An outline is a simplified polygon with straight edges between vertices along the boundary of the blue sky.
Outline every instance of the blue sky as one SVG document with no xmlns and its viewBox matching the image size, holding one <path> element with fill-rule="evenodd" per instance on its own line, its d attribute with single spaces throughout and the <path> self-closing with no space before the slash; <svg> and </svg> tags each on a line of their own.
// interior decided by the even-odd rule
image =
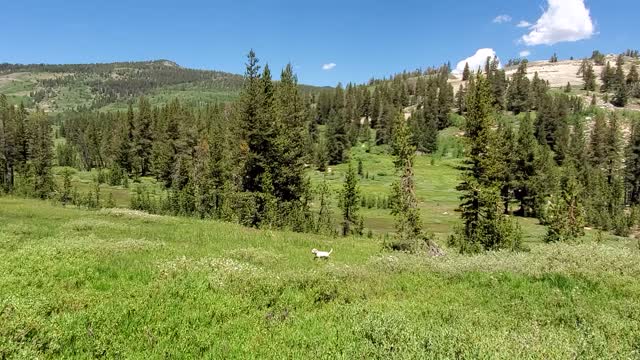
<svg viewBox="0 0 640 360">
<path fill-rule="evenodd" d="M 411 1 L 407 0 L 385 1 L 335 0 L 217 1 L 189 0 L 176 1 L 122 0 L 97 1 L 83 0 L 16 1 L 0 0 L 0 62 L 35 63 L 76 63 L 160 59 L 171 59 L 183 66 L 242 73 L 245 53 L 254 48 L 262 62 L 268 62 L 273 69 L 279 69 L 291 61 L 302 84 L 334 85 L 338 82 L 364 82 L 372 76 L 379 77 L 404 70 L 450 62 L 454 65 L 483 48 L 492 48 L 502 60 L 517 57 L 521 51 L 530 51 L 529 60 L 546 59 L 555 51 L 562 58 L 587 56 L 594 48 L 606 52 L 619 52 L 628 48 L 640 48 L 640 29 L 636 21 L 640 11 L 640 0 L 559 0 Z M 532 42 L 547 42 L 572 36 L 586 39 L 528 46 L 521 38 L 536 29 L 516 26 L 523 19 L 533 25 L 553 4 L 560 9 L 544 23 Z M 565 19 L 566 15 L 580 13 L 570 6 L 580 7 L 583 2 L 590 11 L 589 19 L 577 18 Z M 585 35 L 585 21 L 590 21 L 594 29 Z M 334 63 L 335 67 L 323 71 L 323 65 Z M 556 21 L 561 28 L 556 28 L 548 22 Z"/>
</svg>

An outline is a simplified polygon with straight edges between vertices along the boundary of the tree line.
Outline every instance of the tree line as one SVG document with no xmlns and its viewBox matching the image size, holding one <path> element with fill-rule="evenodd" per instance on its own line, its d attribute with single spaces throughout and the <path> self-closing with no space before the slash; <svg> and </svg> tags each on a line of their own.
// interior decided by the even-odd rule
<svg viewBox="0 0 640 360">
<path fill-rule="evenodd" d="M 260 228 L 287 228 L 297 231 L 336 233 L 330 195 L 326 180 L 312 188 L 305 170 L 310 167 L 324 171 L 334 164 L 351 163 L 350 150 L 353 145 L 378 146 L 394 156 L 397 179 L 390 190 L 388 206 L 396 219 L 396 237 L 387 246 L 400 250 L 428 249 L 438 252 L 432 237 L 422 226 L 418 211 L 413 168 L 416 154 L 434 152 L 439 131 L 451 125 L 452 110 L 464 116 L 465 158 L 460 167 L 462 178 L 460 185 L 462 225 L 448 241 L 463 252 L 504 249 L 522 250 L 522 234 L 513 216 L 535 217 L 548 227 L 547 241 L 565 241 L 581 236 L 586 225 L 625 236 L 636 221 L 632 210 L 640 201 L 640 127 L 633 123 L 628 138 L 623 137 L 623 123 L 617 114 L 586 106 L 580 97 L 549 91 L 548 83 L 535 75 L 529 80 L 526 61 L 521 61 L 515 74 L 508 78 L 496 58 L 488 58 L 483 70 L 465 70 L 466 81 L 455 94 L 448 81 L 450 72 L 448 65 L 417 78 L 400 76 L 370 85 L 350 84 L 314 93 L 301 92 L 290 64 L 282 70 L 279 81 L 273 81 L 269 65 L 262 67 L 254 52 L 249 52 L 240 98 L 233 103 L 202 106 L 184 105 L 176 100 L 154 108 L 143 96 L 125 112 L 96 112 L 84 110 L 66 113 L 55 121 L 61 140 L 54 149 L 50 119 L 39 110 L 31 113 L 0 100 L 0 144 L 2 148 L 2 187 L 5 192 L 20 192 L 42 198 L 57 197 L 73 202 L 67 173 L 61 186 L 53 182 L 52 165 L 104 170 L 107 183 L 126 186 L 151 177 L 165 189 L 159 194 L 143 186 L 136 186 L 131 207 L 157 213 L 214 218 Z M 368 200 L 359 192 L 358 177 L 363 171 L 349 165 L 337 205 L 341 211 L 340 231 L 343 235 L 364 234 L 364 222 L 358 210 Z"/>
</svg>

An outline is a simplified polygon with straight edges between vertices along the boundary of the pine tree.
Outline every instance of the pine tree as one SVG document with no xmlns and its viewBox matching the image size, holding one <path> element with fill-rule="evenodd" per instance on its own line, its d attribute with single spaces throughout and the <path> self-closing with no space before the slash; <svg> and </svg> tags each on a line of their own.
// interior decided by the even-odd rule
<svg viewBox="0 0 640 360">
<path fill-rule="evenodd" d="M 513 151 L 517 148 L 517 140 L 514 133 L 512 123 L 506 119 L 502 119 L 498 122 L 495 148 L 497 160 L 496 164 L 497 168 L 495 181 L 496 181 L 500 190 L 500 195 L 504 205 L 504 214 L 510 214 L 510 204 L 513 197 L 514 189 L 516 185 L 515 178 L 516 162 L 513 155 Z"/>
<path fill-rule="evenodd" d="M 465 66 L 462 75 L 462 80 L 465 81 L 469 80 L 471 74 L 468 62 L 464 64 L 466 65 Z"/>
<path fill-rule="evenodd" d="M 318 217 L 316 223 L 316 233 L 325 233 L 332 236 L 335 230 L 332 218 L 331 205 L 330 203 L 331 199 L 331 192 L 329 188 L 326 176 L 326 173 L 324 173 L 323 182 L 318 185 L 317 191 L 319 203 Z"/>
<path fill-rule="evenodd" d="M 53 139 L 51 135 L 51 125 L 49 120 L 43 112 L 39 111 L 32 116 L 29 124 L 32 130 L 29 140 L 29 175 L 32 179 L 33 189 L 33 195 L 39 198 L 44 199 L 51 197 L 55 190 L 55 185 L 52 172 L 53 154 Z"/>
<path fill-rule="evenodd" d="M 437 146 L 438 125 L 437 110 L 437 90 L 434 84 L 430 84 L 426 95 L 423 99 L 417 110 L 413 113 L 409 119 L 409 123 L 412 129 L 413 136 L 412 139 L 413 143 L 420 152 L 431 153 L 436 150 Z M 395 119 L 404 115 L 400 111 L 396 111 Z"/>
<path fill-rule="evenodd" d="M 210 152 L 209 143 L 207 138 L 202 138 L 195 148 L 191 169 L 190 180 L 193 190 L 194 210 L 194 214 L 201 218 L 209 217 L 214 206 L 213 193 L 213 180 L 210 176 L 209 172 L 210 166 L 210 160 L 209 156 Z"/>
<path fill-rule="evenodd" d="M 507 93 L 507 109 L 516 113 L 517 114 L 524 111 L 528 111 L 527 106 L 529 102 L 529 92 L 530 82 L 527 76 L 527 62 L 523 61 L 519 66 L 512 78 Z"/>
<path fill-rule="evenodd" d="M 557 99 L 549 94 L 544 94 L 541 99 L 538 109 L 538 113 L 536 117 L 535 126 L 535 133 L 536 137 L 540 143 L 548 145 L 553 149 L 556 143 L 556 131 L 561 121 L 563 121 L 562 117 L 558 115 Z"/>
<path fill-rule="evenodd" d="M 528 107 L 533 110 L 534 109 L 538 110 L 540 108 L 545 96 L 547 96 L 548 87 L 545 81 L 539 78 L 539 76 L 536 71 L 530 85 Z"/>
<path fill-rule="evenodd" d="M 625 107 L 628 101 L 628 91 L 626 83 L 626 79 L 624 71 L 622 67 L 624 63 L 621 56 L 619 56 L 616 67 L 613 86 L 614 94 L 612 98 L 611 102 L 614 106 L 621 107 Z"/>
<path fill-rule="evenodd" d="M 615 71 L 611 66 L 609 62 L 607 62 L 601 73 L 601 82 L 602 80 L 601 92 L 608 92 L 614 89 L 615 87 Z"/>
<path fill-rule="evenodd" d="M 62 180 L 62 187 L 59 194 L 59 199 L 63 206 L 73 201 L 72 192 L 73 191 L 71 182 L 72 172 L 70 169 L 65 169 L 61 172 Z"/>
<path fill-rule="evenodd" d="M 592 167 L 598 169 L 602 169 L 605 167 L 607 159 L 607 146 L 606 142 L 607 134 L 607 123 L 604 114 L 598 114 L 594 117 L 594 121 L 592 131 L 590 138 L 589 157 Z"/>
<path fill-rule="evenodd" d="M 191 147 L 186 138 L 187 134 L 181 131 L 181 125 L 183 129 L 188 122 L 178 101 L 175 100 L 163 108 L 161 119 L 154 126 L 154 140 L 152 148 L 152 167 L 157 179 L 163 182 L 166 188 L 172 188 L 172 177 L 175 163 L 180 151 L 187 152 L 191 152 Z"/>
<path fill-rule="evenodd" d="M 622 84 L 620 85 L 616 85 L 616 86 L 613 97 L 611 99 L 611 104 L 617 107 L 624 107 L 627 105 L 628 101 L 628 93 L 626 85 Z"/>
<path fill-rule="evenodd" d="M 340 196 L 339 206 L 342 211 L 343 222 L 342 223 L 342 235 L 347 236 L 353 233 L 357 233 L 357 229 L 361 219 L 358 214 L 360 203 L 360 190 L 358 184 L 358 180 L 356 172 L 351 164 L 349 164 Z"/>
<path fill-rule="evenodd" d="M 134 139 L 135 123 L 134 121 L 135 117 L 132 103 L 129 103 L 126 115 L 126 120 L 121 122 L 119 129 L 118 137 L 115 139 L 118 145 L 116 149 L 115 163 L 128 174 L 131 175 L 133 167 L 132 158 L 135 156 L 134 151 Z"/>
<path fill-rule="evenodd" d="M 465 100 L 466 95 L 466 91 L 463 85 L 461 84 L 456 94 L 456 107 L 458 111 L 456 112 L 460 115 L 461 115 L 466 111 Z"/>
<path fill-rule="evenodd" d="M 636 120 L 632 126 L 631 136 L 626 150 L 625 165 L 625 180 L 629 195 L 629 203 L 635 206 L 640 204 L 640 123 Z"/>
<path fill-rule="evenodd" d="M 445 65 L 439 71 L 437 88 L 438 86 L 437 95 L 437 129 L 441 130 L 446 128 L 450 125 L 449 121 L 449 117 L 454 100 L 454 93 L 452 85 L 448 83 L 448 78 L 449 72 Z"/>
<path fill-rule="evenodd" d="M 329 165 L 334 165 L 339 164 L 345 161 L 347 157 L 348 145 L 347 147 L 348 139 L 345 127 L 345 123 L 342 117 L 335 109 L 331 109 L 327 124 L 326 137 L 326 141 Z"/>
<path fill-rule="evenodd" d="M 548 224 L 548 229 L 545 241 L 549 242 L 566 241 L 573 240 L 584 235 L 584 228 L 585 224 L 583 207 L 581 203 L 581 188 L 579 183 L 575 177 L 575 170 L 572 166 L 568 166 L 564 170 L 561 182 L 560 191 L 552 199 L 547 220 Z"/>
<path fill-rule="evenodd" d="M 585 67 L 583 71 L 582 72 L 582 77 L 584 84 L 584 85 L 583 89 L 587 91 L 595 91 L 596 89 L 596 77 L 595 72 L 591 63 L 587 60 L 585 60 Z"/>
<path fill-rule="evenodd" d="M 248 67 L 246 71 L 244 95 L 245 102 L 243 110 L 243 124 L 247 145 L 246 157 L 244 166 L 243 187 L 245 191 L 256 193 L 264 193 L 263 184 L 272 185 L 263 179 L 265 172 L 271 172 L 272 160 L 277 157 L 277 148 L 275 142 L 278 135 L 276 126 L 274 110 L 274 88 L 269 67 L 267 64 L 263 70 L 261 75 L 252 79 L 250 74 L 255 70 Z M 257 66 L 257 59 L 250 59 L 249 64 L 255 61 L 253 65 Z M 274 173 L 270 173 L 268 177 L 272 177 Z"/>
<path fill-rule="evenodd" d="M 463 172 L 463 180 L 456 189 L 462 192 L 460 209 L 464 227 L 451 238 L 450 244 L 459 247 L 461 252 L 473 252 L 504 248 L 518 249 L 520 245 L 520 235 L 516 225 L 503 215 L 503 206 L 499 190 L 499 185 L 496 181 L 500 170 L 496 148 L 496 135 L 493 129 L 495 123 L 490 86 L 486 79 L 480 73 L 475 80 L 470 82 L 467 98 L 467 113 L 465 127 L 465 132 L 468 144 L 468 158 L 462 168 Z"/>
<path fill-rule="evenodd" d="M 214 193 L 213 206 L 214 217 L 226 221 L 231 221 L 233 216 L 231 206 L 232 196 L 238 186 L 233 180 L 240 169 L 233 165 L 234 154 L 232 149 L 236 149 L 235 139 L 232 135 L 232 131 L 231 126 L 222 115 L 222 109 L 215 107 L 209 109 L 209 116 L 211 119 L 211 128 L 209 131 L 209 166 L 208 173 L 212 180 L 213 191 Z"/>
<path fill-rule="evenodd" d="M 17 149 L 17 138 L 14 108 L 8 105 L 7 99 L 5 95 L 0 94 L 0 172 L 2 175 L 0 184 L 2 185 L 2 190 L 9 192 L 13 192 L 15 168 Z"/>
<path fill-rule="evenodd" d="M 534 215 L 535 204 L 534 201 L 534 195 L 531 182 L 536 174 L 535 163 L 538 145 L 537 141 L 534 135 L 534 131 L 530 113 L 527 113 L 520 124 L 515 149 L 515 164 L 513 173 L 515 184 L 515 198 L 520 202 L 520 209 L 516 212 L 520 215 L 525 217 Z"/>
<path fill-rule="evenodd" d="M 146 176 L 150 174 L 151 170 L 151 153 L 153 141 L 152 127 L 153 117 L 151 106 L 147 99 L 141 96 L 138 103 L 138 112 L 135 118 L 134 138 L 135 150 L 135 164 L 136 174 L 140 176 Z"/>
<path fill-rule="evenodd" d="M 308 183 L 305 174 L 306 116 L 303 100 L 298 91 L 297 79 L 293 72 L 292 65 L 288 64 L 282 72 L 278 86 L 275 93 L 275 120 L 277 124 L 276 147 L 276 157 L 271 159 L 274 193 L 280 202 L 299 201 L 305 197 L 309 190 L 307 187 Z"/>
<path fill-rule="evenodd" d="M 392 147 L 392 152 L 395 157 L 394 162 L 396 171 L 400 173 L 400 179 L 393 183 L 390 198 L 392 213 L 396 220 L 395 224 L 397 243 L 406 250 L 417 250 L 419 245 L 418 241 L 422 238 L 422 228 L 415 190 L 413 167 L 415 156 L 415 148 L 411 143 L 411 134 L 403 116 L 400 115 L 396 117 L 394 139 Z"/>
<path fill-rule="evenodd" d="M 570 137 L 570 144 L 568 153 L 569 155 L 568 164 L 576 170 L 576 176 L 582 187 L 586 186 L 588 178 L 589 167 L 587 141 L 585 135 L 585 131 L 583 123 L 578 119 L 573 125 L 573 130 Z"/>
<path fill-rule="evenodd" d="M 626 84 L 629 86 L 637 85 L 640 80 L 637 67 L 636 64 L 632 64 L 628 74 L 627 73 Z"/>
</svg>

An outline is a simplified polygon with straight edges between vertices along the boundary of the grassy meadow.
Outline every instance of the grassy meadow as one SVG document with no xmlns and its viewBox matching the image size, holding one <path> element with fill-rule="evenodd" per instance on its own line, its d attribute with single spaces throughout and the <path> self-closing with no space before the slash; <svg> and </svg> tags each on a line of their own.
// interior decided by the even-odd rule
<svg viewBox="0 0 640 360">
<path fill-rule="evenodd" d="M 454 127 L 441 132 L 438 152 L 415 158 L 416 190 L 425 229 L 433 233 L 447 255 L 439 258 L 382 251 L 382 234 L 393 232 L 393 220 L 388 209 L 365 205 L 360 211 L 373 238 L 337 238 L 279 231 L 257 230 L 215 221 L 152 215 L 127 209 L 133 190 L 141 184 L 159 193 L 161 186 L 148 177 L 127 187 L 100 185 L 103 201 L 111 194 L 118 208 L 90 211 L 43 201 L 0 196 L 0 359 L 71 358 L 115 358 L 138 359 L 175 358 L 282 358 L 515 359 L 640 359 L 640 250 L 638 240 L 597 235 L 592 230 L 576 244 L 543 244 L 544 228 L 532 219 L 519 219 L 528 251 L 520 253 L 500 252 L 468 256 L 446 248 L 446 239 L 459 220 L 457 191 L 460 156 L 459 130 Z M 351 164 L 362 162 L 361 191 L 368 203 L 386 198 L 395 177 L 392 160 L 381 147 L 359 147 L 351 150 Z M 336 200 L 348 165 L 333 166 L 326 175 L 309 169 L 312 185 L 317 186 L 325 176 L 334 196 L 332 207 L 336 221 L 340 215 Z M 81 194 L 95 189 L 96 171 L 75 171 L 71 181 Z M 310 249 L 335 250 L 328 261 L 314 261 Z M 55 168 L 57 181 L 62 168 Z"/>
<path fill-rule="evenodd" d="M 275 231 L 260 231 L 212 221 L 158 216 L 122 209 L 91 211 L 63 207 L 40 201 L 0 197 L 0 358 L 113 358 L 142 359 L 165 358 L 377 358 L 606 359 L 636 358 L 640 357 L 640 252 L 636 241 L 610 238 L 599 244 L 586 239 L 582 243 L 549 245 L 530 241 L 530 253 L 501 252 L 462 257 L 449 249 L 447 256 L 437 258 L 382 252 L 380 240 L 360 238 L 335 238 Z M 310 248 L 335 249 L 330 261 L 313 261 Z"/>
</svg>

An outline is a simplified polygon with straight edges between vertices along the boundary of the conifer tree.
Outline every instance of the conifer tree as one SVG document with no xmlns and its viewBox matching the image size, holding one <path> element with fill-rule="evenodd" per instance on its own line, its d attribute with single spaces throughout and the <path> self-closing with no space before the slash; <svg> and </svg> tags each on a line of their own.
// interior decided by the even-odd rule
<svg viewBox="0 0 640 360">
<path fill-rule="evenodd" d="M 615 72 L 614 83 L 612 86 L 614 91 L 614 95 L 612 98 L 611 102 L 614 106 L 621 107 L 625 107 L 627 103 L 628 99 L 628 91 L 626 83 L 626 79 L 624 71 L 622 67 L 624 63 L 621 56 L 619 56 L 618 59 Z"/>
<path fill-rule="evenodd" d="M 307 187 L 308 183 L 305 175 L 306 115 L 306 110 L 298 90 L 297 78 L 293 73 L 293 67 L 289 63 L 282 72 L 275 94 L 275 120 L 277 124 L 276 147 L 276 156 L 271 159 L 274 191 L 274 195 L 281 201 L 285 202 L 292 201 L 299 201 L 305 197 L 309 190 Z"/>
<path fill-rule="evenodd" d="M 605 115 L 600 113 L 595 116 L 594 119 L 593 126 L 590 138 L 589 156 L 592 168 L 601 169 L 605 167 L 607 159 L 607 146 L 606 142 L 607 134 L 607 125 Z"/>
<path fill-rule="evenodd" d="M 538 144 L 534 134 L 533 124 L 529 112 L 520 123 L 515 149 L 515 164 L 513 173 L 515 185 L 515 198 L 520 202 L 520 209 L 516 212 L 520 215 L 525 217 L 534 215 L 535 206 L 534 199 L 534 192 L 532 184 L 533 178 L 536 174 L 535 162 L 536 158 Z"/>
<path fill-rule="evenodd" d="M 317 191 L 319 203 L 318 218 L 316 222 L 316 233 L 325 233 L 331 235 L 336 231 L 333 224 L 331 208 L 331 192 L 327 182 L 326 173 L 324 173 L 323 180 L 318 186 Z"/>
<path fill-rule="evenodd" d="M 608 92 L 614 89 L 615 87 L 616 76 L 615 75 L 615 71 L 611 66 L 609 62 L 607 62 L 601 73 L 601 82 L 602 80 L 601 92 Z"/>
<path fill-rule="evenodd" d="M 518 249 L 520 245 L 519 228 L 503 215 L 503 206 L 497 181 L 499 169 L 496 151 L 496 135 L 494 130 L 495 116 L 491 103 L 491 95 L 490 84 L 480 73 L 475 80 L 470 82 L 467 98 L 467 113 L 465 127 L 465 132 L 468 144 L 468 158 L 462 168 L 463 172 L 463 180 L 456 189 L 462 192 L 460 209 L 464 227 L 451 238 L 450 244 L 458 247 L 461 252 L 473 252 L 504 248 Z"/>
<path fill-rule="evenodd" d="M 31 177 L 33 186 L 33 195 L 39 198 L 43 199 L 51 197 L 55 190 L 55 185 L 52 172 L 53 154 L 53 140 L 51 134 L 51 124 L 44 112 L 38 110 L 32 117 L 29 124 L 32 130 L 29 140 L 29 176 Z"/>
<path fill-rule="evenodd" d="M 464 64 L 466 65 L 465 66 L 462 75 L 462 80 L 465 81 L 469 80 L 471 74 L 468 62 Z"/>
<path fill-rule="evenodd" d="M 151 153 L 153 141 L 152 125 L 153 121 L 153 116 L 151 106 L 147 99 L 141 96 L 138 103 L 138 112 L 135 118 L 134 140 L 135 148 L 135 164 L 136 174 L 140 176 L 146 176 L 150 174 L 151 170 Z"/>
<path fill-rule="evenodd" d="M 2 186 L 2 190 L 10 193 L 13 189 L 14 183 L 15 167 L 17 152 L 17 128 L 15 120 L 15 114 L 13 106 L 9 106 L 5 95 L 0 94 L 0 172 L 2 176 L 0 179 Z"/>
<path fill-rule="evenodd" d="M 588 60 L 584 60 L 584 69 L 582 72 L 582 77 L 584 84 L 583 89 L 587 91 L 596 91 L 596 77 L 594 69 L 592 64 Z"/>
<path fill-rule="evenodd" d="M 466 111 L 465 100 L 466 95 L 466 91 L 463 85 L 461 84 L 456 94 L 456 104 L 457 112 L 460 116 L 461 115 Z"/>
<path fill-rule="evenodd" d="M 497 168 L 495 181 L 497 182 L 500 190 L 500 195 L 502 199 L 504 207 L 504 214 L 510 214 L 510 204 L 513 197 L 514 189 L 516 185 L 515 178 L 516 162 L 513 155 L 514 150 L 517 146 L 516 139 L 511 122 L 505 119 L 500 119 L 497 126 L 496 141 L 495 148 L 497 160 L 496 164 Z"/>
<path fill-rule="evenodd" d="M 409 123 L 412 129 L 413 136 L 412 141 L 418 150 L 427 153 L 431 153 L 436 150 L 437 146 L 438 125 L 437 93 L 437 88 L 432 82 L 428 87 L 426 95 L 423 99 L 417 110 L 413 113 L 409 119 Z M 401 111 L 396 111 L 395 119 L 402 115 Z"/>
<path fill-rule="evenodd" d="M 339 206 L 342 211 L 342 235 L 347 236 L 354 233 L 358 234 L 359 226 L 361 220 L 358 214 L 360 203 L 360 190 L 358 184 L 358 180 L 356 172 L 351 163 L 349 163 L 342 189 L 340 193 Z"/>
<path fill-rule="evenodd" d="M 632 86 L 637 84 L 640 80 L 637 67 L 636 64 L 632 64 L 628 74 L 627 75 L 626 82 L 627 86 Z"/>
<path fill-rule="evenodd" d="M 588 157 L 587 141 L 585 135 L 585 131 L 583 123 L 578 119 L 573 125 L 573 130 L 570 137 L 569 156 L 568 164 L 576 170 L 576 178 L 584 189 L 587 183 L 589 170 L 588 168 L 589 164 Z"/>
<path fill-rule="evenodd" d="M 449 73 L 448 68 L 445 66 L 439 70 L 437 88 L 437 129 L 440 130 L 447 128 L 449 125 L 449 117 L 452 106 L 453 108 L 454 97 L 454 93 L 452 85 L 448 83 L 448 77 Z"/>
<path fill-rule="evenodd" d="M 544 99 L 547 94 L 548 87 L 545 81 L 539 78 L 538 72 L 535 72 L 532 80 L 530 84 L 529 97 L 528 105 L 530 109 L 539 110 Z"/>
<path fill-rule="evenodd" d="M 120 130 L 115 140 L 117 144 L 115 158 L 115 163 L 124 171 L 131 176 L 133 167 L 132 160 L 135 154 L 134 151 L 134 139 L 135 123 L 134 121 L 135 117 L 132 103 L 130 101 L 128 108 L 125 121 L 122 121 L 120 126 L 117 128 Z"/>
<path fill-rule="evenodd" d="M 191 147 L 186 138 L 187 134 L 183 133 L 179 124 L 183 124 L 182 129 L 186 128 L 187 119 L 182 113 L 183 111 L 178 101 L 174 100 L 168 105 L 163 108 L 161 119 L 154 124 L 154 135 L 155 139 L 152 148 L 152 166 L 157 179 L 163 182 L 166 188 L 172 187 L 172 177 L 175 163 L 180 151 L 187 152 L 191 151 Z"/>
<path fill-rule="evenodd" d="M 549 242 L 568 241 L 573 240 L 584 235 L 584 228 L 585 224 L 583 207 L 581 203 L 581 188 L 579 183 L 575 177 L 575 170 L 572 166 L 564 167 L 564 172 L 561 180 L 560 191 L 552 198 L 547 220 L 548 224 L 548 229 L 545 241 Z"/>
<path fill-rule="evenodd" d="M 636 120 L 632 126 L 631 136 L 626 150 L 625 165 L 625 180 L 629 195 L 629 199 L 628 203 L 635 206 L 640 204 L 640 123 Z"/>
<path fill-rule="evenodd" d="M 527 105 L 529 102 L 529 92 L 530 82 L 527 76 L 527 61 L 523 61 L 519 66 L 512 78 L 507 93 L 507 109 L 516 113 L 517 114 L 524 111 L 527 111 Z"/>
<path fill-rule="evenodd" d="M 331 109 L 327 123 L 326 138 L 326 142 L 328 157 L 328 163 L 331 165 L 335 165 L 343 162 L 347 157 L 348 146 L 349 140 L 346 132 L 345 123 L 341 115 L 335 109 Z"/>
<path fill-rule="evenodd" d="M 554 148 L 556 142 L 555 135 L 559 124 L 563 119 L 559 116 L 557 109 L 557 101 L 551 94 L 544 94 L 541 99 L 538 109 L 538 113 L 536 117 L 535 126 L 535 133 L 536 137 L 541 144 L 546 144 L 553 148 Z"/>
<path fill-rule="evenodd" d="M 195 148 L 192 167 L 190 176 L 193 190 L 194 210 L 195 215 L 201 218 L 208 217 L 211 213 L 214 205 L 213 200 L 213 178 L 209 175 L 210 163 L 209 153 L 210 155 L 209 143 L 207 138 L 202 138 Z"/>
<path fill-rule="evenodd" d="M 415 156 L 415 148 L 411 143 L 411 135 L 408 127 L 402 115 L 399 114 L 396 119 L 394 138 L 392 149 L 396 171 L 400 173 L 400 179 L 392 184 L 390 201 L 391 203 L 391 212 L 395 218 L 396 236 L 399 243 L 404 245 L 408 250 L 417 250 L 418 241 L 422 236 L 422 226 L 417 205 L 417 199 L 415 193 L 415 186 L 413 168 L 413 164 Z"/>
<path fill-rule="evenodd" d="M 63 206 L 73 201 L 72 192 L 72 186 L 71 182 L 72 172 L 69 168 L 63 170 L 60 174 L 62 177 L 62 186 L 59 195 L 59 199 Z"/>
<path fill-rule="evenodd" d="M 627 105 L 628 101 L 628 93 L 627 88 L 625 84 L 620 84 L 622 85 L 616 85 L 613 97 L 611 99 L 611 104 L 617 107 L 624 107 Z"/>
</svg>

